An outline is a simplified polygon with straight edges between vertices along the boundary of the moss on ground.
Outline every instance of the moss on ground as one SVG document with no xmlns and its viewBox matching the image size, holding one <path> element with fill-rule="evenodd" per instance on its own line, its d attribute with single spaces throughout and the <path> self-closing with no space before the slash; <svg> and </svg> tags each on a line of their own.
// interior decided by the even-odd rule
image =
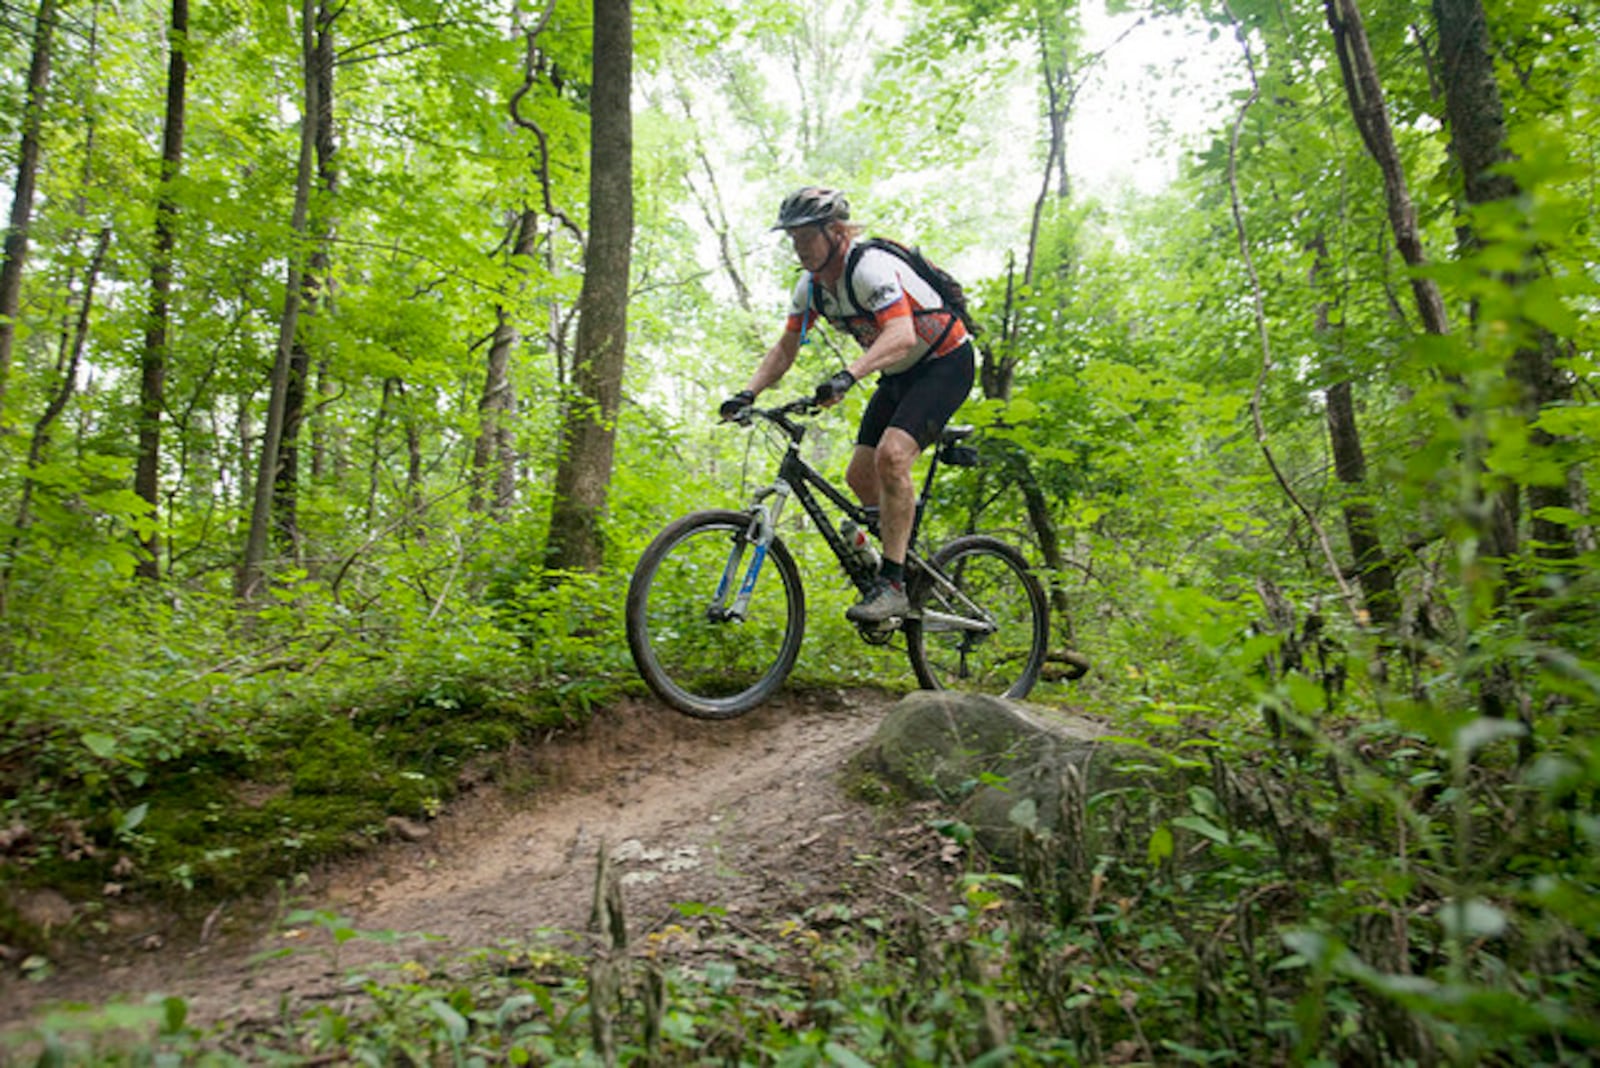
<svg viewBox="0 0 1600 1068">
<path fill-rule="evenodd" d="M 92 786 L 81 781 L 59 794 L 66 804 L 37 794 L 30 812 L 19 802 L 12 806 L 31 829 L 27 842 L 0 862 L 0 944 L 34 948 L 44 939 L 9 903 L 14 893 L 47 887 L 75 902 L 159 897 L 169 904 L 176 898 L 201 909 L 214 901 L 270 887 L 329 860 L 357 853 L 385 837 L 388 817 L 427 820 L 458 794 L 463 782 L 493 778 L 506 754 L 522 742 L 580 720 L 585 713 L 548 694 L 517 695 L 480 683 L 434 681 L 426 691 L 383 693 L 356 711 L 315 708 L 287 712 L 270 725 L 270 740 L 198 752 L 138 770 L 136 787 L 112 775 Z"/>
</svg>

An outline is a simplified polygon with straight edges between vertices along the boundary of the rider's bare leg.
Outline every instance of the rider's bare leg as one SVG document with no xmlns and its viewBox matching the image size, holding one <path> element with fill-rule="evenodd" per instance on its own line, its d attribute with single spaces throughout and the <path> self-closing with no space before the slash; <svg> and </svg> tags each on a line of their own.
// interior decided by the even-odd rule
<svg viewBox="0 0 1600 1068">
<path fill-rule="evenodd" d="M 846 471 L 846 482 L 864 507 L 878 507 L 880 497 L 876 455 L 877 449 L 857 443 Z"/>
<path fill-rule="evenodd" d="M 874 457 L 877 479 L 880 530 L 882 537 L 883 555 L 886 560 L 903 563 L 907 552 L 915 510 L 915 493 L 911 472 L 921 448 L 911 435 L 895 426 L 885 430 Z"/>
</svg>

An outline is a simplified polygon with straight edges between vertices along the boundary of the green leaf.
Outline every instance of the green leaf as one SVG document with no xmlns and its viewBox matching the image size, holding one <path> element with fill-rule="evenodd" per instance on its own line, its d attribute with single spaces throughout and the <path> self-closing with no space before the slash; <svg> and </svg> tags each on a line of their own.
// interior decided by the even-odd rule
<svg viewBox="0 0 1600 1068">
<path fill-rule="evenodd" d="M 1318 971 L 1326 971 L 1347 952 L 1339 941 L 1318 931 L 1307 929 L 1294 929 L 1285 932 L 1281 939 L 1284 944 L 1301 963 L 1308 964 Z"/>
<path fill-rule="evenodd" d="M 1480 899 L 1446 901 L 1439 911 L 1439 918 L 1446 931 L 1453 937 L 1467 940 L 1498 937 L 1505 932 L 1509 924 L 1505 913 L 1497 907 Z"/>
<path fill-rule="evenodd" d="M 1538 415 L 1535 425 L 1553 435 L 1574 435 L 1600 438 L 1600 406 L 1573 403 L 1545 408 Z"/>
<path fill-rule="evenodd" d="M 121 837 L 131 833 L 141 825 L 148 812 L 148 803 L 141 803 L 124 813 L 119 822 L 116 833 Z"/>
<path fill-rule="evenodd" d="M 1220 844 L 1229 844 L 1230 838 L 1227 832 L 1202 816 L 1181 816 L 1173 819 L 1171 824 L 1191 831 Z"/>
<path fill-rule="evenodd" d="M 1026 831 L 1034 832 L 1038 831 L 1038 820 L 1037 803 L 1031 798 L 1024 798 L 1011 808 L 1008 813 L 1008 819 L 1011 824 Z"/>
<path fill-rule="evenodd" d="M 1174 837 L 1169 826 L 1164 824 L 1155 829 L 1151 836 L 1147 850 L 1147 860 L 1150 865 L 1156 866 L 1172 856 L 1174 851 Z"/>
<path fill-rule="evenodd" d="M 1573 509 L 1565 507 L 1550 506 L 1536 509 L 1533 515 L 1537 518 L 1571 528 L 1577 528 L 1591 525 L 1594 521 L 1592 517 L 1587 516 Z"/>
<path fill-rule="evenodd" d="M 1498 741 L 1522 736 L 1525 732 L 1524 726 L 1517 721 L 1485 717 L 1481 717 L 1464 725 L 1456 733 L 1452 747 L 1453 754 L 1459 759 L 1469 759 L 1478 751 Z"/>
<path fill-rule="evenodd" d="M 1570 337 L 1578 330 L 1578 319 L 1563 302 L 1553 280 L 1549 278 L 1537 278 L 1528 284 L 1520 294 L 1520 306 L 1524 315 L 1533 322 L 1560 337 Z"/>
<path fill-rule="evenodd" d="M 187 1002 L 183 998 L 175 996 L 169 996 L 163 1000 L 164 1019 L 162 1025 L 162 1033 L 168 1035 L 175 1035 L 181 1033 L 187 1020 L 188 1010 Z"/>
<path fill-rule="evenodd" d="M 96 757 L 107 760 L 113 759 L 118 748 L 118 740 L 113 736 L 97 732 L 86 732 L 80 736 L 83 743 Z"/>
<path fill-rule="evenodd" d="M 871 1064 L 846 1047 L 834 1042 L 827 1042 L 823 1051 L 829 1063 L 847 1068 L 872 1068 Z"/>
<path fill-rule="evenodd" d="M 465 1042 L 469 1029 L 468 1021 L 454 1008 L 445 1002 L 437 999 L 429 1002 L 428 1008 L 442 1023 L 451 1042 L 458 1045 Z"/>
</svg>

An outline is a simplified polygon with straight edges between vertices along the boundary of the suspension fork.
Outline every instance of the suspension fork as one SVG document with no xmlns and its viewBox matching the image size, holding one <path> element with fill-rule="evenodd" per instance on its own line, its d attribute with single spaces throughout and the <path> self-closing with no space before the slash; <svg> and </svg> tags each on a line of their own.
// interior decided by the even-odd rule
<svg viewBox="0 0 1600 1068">
<path fill-rule="evenodd" d="M 706 613 L 709 620 L 720 622 L 743 622 L 761 568 L 767 558 L 779 518 L 792 492 L 788 482 L 780 477 L 773 485 L 758 492 L 749 510 L 750 525 L 744 534 L 734 539 L 713 600 Z M 754 550 L 741 581 L 738 575 L 747 545 Z"/>
</svg>

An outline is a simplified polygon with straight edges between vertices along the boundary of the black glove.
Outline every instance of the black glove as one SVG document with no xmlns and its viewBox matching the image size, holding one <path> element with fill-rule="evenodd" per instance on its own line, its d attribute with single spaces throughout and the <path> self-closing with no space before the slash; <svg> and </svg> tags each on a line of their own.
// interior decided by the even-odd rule
<svg viewBox="0 0 1600 1068">
<path fill-rule="evenodd" d="M 819 405 L 828 405 L 841 399 L 858 380 L 847 370 L 841 370 L 818 385 L 815 392 L 814 400 Z"/>
<path fill-rule="evenodd" d="M 723 402 L 719 410 L 719 415 L 723 421 L 731 421 L 737 419 L 741 413 L 752 405 L 755 399 L 755 393 L 745 388 Z"/>
</svg>

